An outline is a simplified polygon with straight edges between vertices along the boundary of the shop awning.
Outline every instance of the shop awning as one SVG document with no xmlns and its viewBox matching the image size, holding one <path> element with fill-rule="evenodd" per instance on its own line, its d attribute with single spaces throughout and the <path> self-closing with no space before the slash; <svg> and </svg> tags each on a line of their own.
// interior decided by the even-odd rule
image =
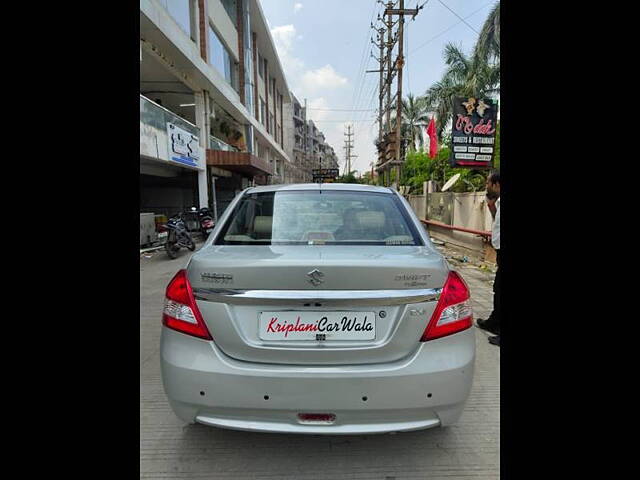
<svg viewBox="0 0 640 480">
<path fill-rule="evenodd" d="M 272 167 L 269 163 L 247 152 L 236 152 L 206 149 L 206 154 L 207 164 L 230 171 L 240 173 L 252 177 L 258 175 L 273 175 Z"/>
</svg>

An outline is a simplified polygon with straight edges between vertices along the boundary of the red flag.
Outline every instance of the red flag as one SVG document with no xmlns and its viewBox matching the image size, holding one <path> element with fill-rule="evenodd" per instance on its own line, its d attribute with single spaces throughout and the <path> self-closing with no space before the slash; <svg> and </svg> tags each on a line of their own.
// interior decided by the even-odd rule
<svg viewBox="0 0 640 480">
<path fill-rule="evenodd" d="M 430 144 L 429 153 L 430 158 L 434 158 L 436 156 L 438 149 L 436 131 L 435 122 L 433 117 L 432 117 L 426 130 L 430 140 Z"/>
</svg>

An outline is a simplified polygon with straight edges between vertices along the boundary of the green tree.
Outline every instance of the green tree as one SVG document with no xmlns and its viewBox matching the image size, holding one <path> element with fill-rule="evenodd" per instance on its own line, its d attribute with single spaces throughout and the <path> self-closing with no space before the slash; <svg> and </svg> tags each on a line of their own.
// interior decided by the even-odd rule
<svg viewBox="0 0 640 480">
<path fill-rule="evenodd" d="M 355 170 L 351 171 L 346 174 L 344 174 L 336 179 L 336 182 L 341 183 L 350 183 L 355 184 L 360 183 L 356 177 L 355 176 Z"/>
<path fill-rule="evenodd" d="M 403 172 L 402 183 L 410 187 L 410 192 L 418 194 L 422 192 L 424 182 L 432 180 L 438 183 L 441 187 L 455 174 L 460 174 L 460 179 L 451 187 L 450 191 L 455 192 L 461 192 L 482 191 L 485 186 L 488 170 L 476 170 L 465 168 L 451 168 L 449 159 L 450 155 L 450 149 L 446 146 L 441 148 L 435 158 L 431 159 L 426 152 L 421 151 L 408 153 Z"/>
<path fill-rule="evenodd" d="M 429 87 L 425 94 L 425 101 L 428 109 L 436 113 L 436 131 L 440 140 L 452 115 L 453 103 L 453 96 L 465 96 L 482 97 L 500 94 L 499 32 L 500 2 L 497 3 L 485 21 L 471 56 L 467 55 L 457 46 L 449 42 L 444 48 L 443 55 L 447 67 L 441 79 Z"/>
<path fill-rule="evenodd" d="M 488 63 L 492 60 L 499 62 L 500 56 L 500 2 L 498 1 L 492 9 L 484 23 L 474 48 L 474 58 Z"/>
<path fill-rule="evenodd" d="M 401 132 L 402 138 L 408 140 L 408 151 L 414 151 L 417 149 L 416 142 L 418 140 L 420 148 L 424 146 L 424 142 L 423 131 L 430 119 L 428 108 L 424 97 L 417 97 L 410 93 L 402 102 L 402 119 Z"/>
</svg>

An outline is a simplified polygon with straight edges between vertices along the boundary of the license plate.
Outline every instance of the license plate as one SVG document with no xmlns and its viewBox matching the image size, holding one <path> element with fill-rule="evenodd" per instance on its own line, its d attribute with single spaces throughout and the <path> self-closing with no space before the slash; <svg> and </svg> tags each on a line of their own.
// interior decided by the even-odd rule
<svg viewBox="0 0 640 480">
<path fill-rule="evenodd" d="M 208 228 L 210 229 L 205 229 L 205 231 L 208 235 L 209 234 L 212 232 L 213 228 Z"/>
<path fill-rule="evenodd" d="M 158 235 L 159 240 L 160 239 L 169 237 L 168 236 L 168 232 L 162 232 L 158 233 Z"/>
<path fill-rule="evenodd" d="M 264 340 L 293 341 L 307 340 L 312 341 L 335 340 L 374 340 L 376 335 L 375 331 L 376 319 L 374 312 L 347 311 L 337 312 L 327 312 L 309 311 L 305 312 L 283 311 L 275 311 L 271 312 L 261 312 L 259 318 L 259 339 Z"/>
</svg>

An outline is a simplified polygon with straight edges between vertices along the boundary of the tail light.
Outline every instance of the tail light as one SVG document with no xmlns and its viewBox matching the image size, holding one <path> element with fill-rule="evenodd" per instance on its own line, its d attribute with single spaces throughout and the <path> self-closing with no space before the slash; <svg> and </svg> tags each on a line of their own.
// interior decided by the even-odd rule
<svg viewBox="0 0 640 480">
<path fill-rule="evenodd" d="M 439 300 L 431 318 L 422 336 L 421 341 L 426 341 L 453 334 L 471 327 L 473 317 L 469 290 L 466 284 L 462 278 L 457 272 L 451 271 L 444 286 Z"/>
<path fill-rule="evenodd" d="M 190 335 L 208 340 L 213 340 L 205 324 L 202 316 L 196 304 L 192 289 L 186 274 L 186 270 L 182 269 L 173 277 L 166 290 L 165 306 L 163 313 L 163 324 L 167 327 L 180 332 Z"/>
<path fill-rule="evenodd" d="M 158 225 L 157 230 L 160 233 L 166 232 L 167 231 L 167 227 L 166 224 L 160 224 L 162 225 Z"/>
</svg>

